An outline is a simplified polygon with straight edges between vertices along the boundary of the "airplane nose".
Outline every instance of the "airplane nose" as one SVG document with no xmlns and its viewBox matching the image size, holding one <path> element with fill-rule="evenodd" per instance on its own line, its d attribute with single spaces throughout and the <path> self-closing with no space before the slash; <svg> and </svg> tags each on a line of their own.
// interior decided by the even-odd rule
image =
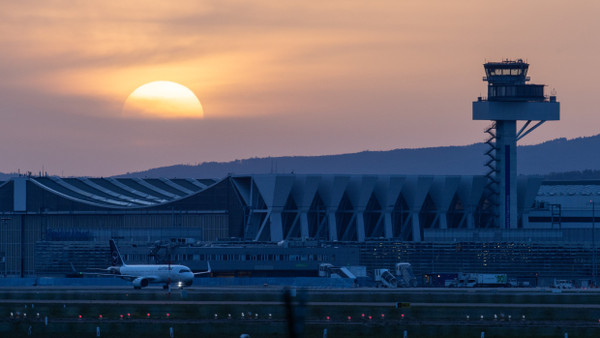
<svg viewBox="0 0 600 338">
<path fill-rule="evenodd" d="M 193 284 L 194 274 L 190 272 L 186 274 L 186 286 L 191 286 Z"/>
</svg>

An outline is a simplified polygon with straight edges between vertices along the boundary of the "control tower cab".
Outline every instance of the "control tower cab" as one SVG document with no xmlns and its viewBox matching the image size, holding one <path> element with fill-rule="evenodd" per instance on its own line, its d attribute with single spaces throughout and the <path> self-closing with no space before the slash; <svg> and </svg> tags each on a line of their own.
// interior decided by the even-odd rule
<svg viewBox="0 0 600 338">
<path fill-rule="evenodd" d="M 486 187 L 486 196 L 492 215 L 487 225 L 491 227 L 510 228 L 517 228 L 519 222 L 517 212 L 517 160 L 516 147 L 517 141 L 521 139 L 546 121 L 559 120 L 559 104 L 554 96 L 544 96 L 544 84 L 528 84 L 529 79 L 527 75 L 529 64 L 519 59 L 496 62 L 489 62 L 484 64 L 485 74 L 483 80 L 488 82 L 488 99 L 480 97 L 473 104 L 473 120 L 489 120 L 493 122 L 485 131 L 489 136 L 486 142 L 490 148 L 485 154 L 489 158 L 485 165 L 489 169 L 487 173 L 488 183 Z M 517 121 L 526 121 L 521 128 L 517 131 Z M 533 121 L 537 122 L 531 125 Z"/>
<path fill-rule="evenodd" d="M 530 79 L 527 76 L 529 65 L 521 60 L 515 61 L 493 62 L 484 64 L 486 75 L 483 80 L 488 82 L 488 100 L 493 101 L 545 101 L 544 92 L 544 85 L 532 84 L 525 84 Z"/>
</svg>

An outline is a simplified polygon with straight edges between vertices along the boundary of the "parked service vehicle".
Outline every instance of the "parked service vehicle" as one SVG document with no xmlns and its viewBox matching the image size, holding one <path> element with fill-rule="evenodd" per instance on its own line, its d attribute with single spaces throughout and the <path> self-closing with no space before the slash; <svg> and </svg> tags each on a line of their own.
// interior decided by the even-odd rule
<svg viewBox="0 0 600 338">
<path fill-rule="evenodd" d="M 329 263 L 322 263 L 319 267 L 319 277 L 338 278 L 346 278 L 356 280 L 356 276 L 352 273 L 348 267 L 336 267 Z"/>
<path fill-rule="evenodd" d="M 396 264 L 395 269 L 395 274 L 398 281 L 398 286 L 403 287 L 417 287 L 417 279 L 414 274 L 410 263 L 405 262 L 401 262 Z"/>
<path fill-rule="evenodd" d="M 458 273 L 438 272 L 440 273 L 433 273 L 425 274 L 423 282 L 424 286 L 437 287 L 456 287 L 458 277 Z"/>
<path fill-rule="evenodd" d="M 374 269 L 374 278 L 377 287 L 397 288 L 398 286 L 398 281 L 394 275 L 387 269 Z"/>
<path fill-rule="evenodd" d="M 553 285 L 554 288 L 561 289 L 573 289 L 574 287 L 572 282 L 567 280 L 556 280 L 555 278 Z"/>
<path fill-rule="evenodd" d="M 500 287 L 511 286 L 508 282 L 508 278 L 506 274 L 498 274 L 476 273 L 459 273 L 456 285 L 458 287 Z"/>
<path fill-rule="evenodd" d="M 395 267 L 393 272 L 387 269 L 374 269 L 374 279 L 376 283 L 377 287 L 386 287 L 390 288 L 405 287 L 417 287 L 417 280 L 412 270 L 411 264 L 406 262 L 395 263 Z"/>
</svg>

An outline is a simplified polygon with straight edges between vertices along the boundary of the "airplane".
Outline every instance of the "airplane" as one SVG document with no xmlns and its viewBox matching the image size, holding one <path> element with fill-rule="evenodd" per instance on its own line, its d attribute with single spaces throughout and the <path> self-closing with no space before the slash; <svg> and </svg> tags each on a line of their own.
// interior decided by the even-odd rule
<svg viewBox="0 0 600 338">
<path fill-rule="evenodd" d="M 134 289 L 140 289 L 147 286 L 151 283 L 156 284 L 163 284 L 163 289 L 168 289 L 172 283 L 176 285 L 180 288 L 184 286 L 191 286 L 193 282 L 193 278 L 197 275 L 208 274 L 212 272 L 208 261 L 208 271 L 194 273 L 187 266 L 181 265 L 168 265 L 164 264 L 158 265 L 154 264 L 136 265 L 129 265 L 125 264 L 113 239 L 109 240 L 111 253 L 112 265 L 105 270 L 108 274 L 91 273 L 98 275 L 104 275 L 117 276 L 121 278 L 132 282 Z"/>
</svg>

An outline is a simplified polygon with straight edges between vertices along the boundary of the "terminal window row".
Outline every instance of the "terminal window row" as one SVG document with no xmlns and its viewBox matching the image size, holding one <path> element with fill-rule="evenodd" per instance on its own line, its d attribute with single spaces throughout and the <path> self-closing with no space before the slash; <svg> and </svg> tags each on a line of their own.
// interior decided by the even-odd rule
<svg viewBox="0 0 600 338">
<path fill-rule="evenodd" d="M 319 254 L 303 254 L 299 255 L 291 254 L 175 254 L 172 259 L 176 261 L 256 261 L 306 261 L 329 262 L 330 259 L 335 259 L 335 255 Z M 147 260 L 147 256 L 138 254 L 127 254 L 123 256 L 125 261 L 143 261 Z"/>
</svg>

